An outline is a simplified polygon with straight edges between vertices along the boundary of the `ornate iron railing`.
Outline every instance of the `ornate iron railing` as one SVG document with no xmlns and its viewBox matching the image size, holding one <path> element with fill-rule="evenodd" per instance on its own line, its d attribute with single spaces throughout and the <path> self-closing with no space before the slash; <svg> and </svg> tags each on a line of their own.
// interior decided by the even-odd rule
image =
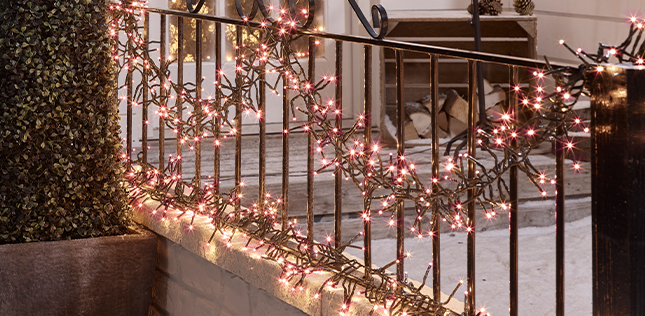
<svg viewBox="0 0 645 316">
<path fill-rule="evenodd" d="M 174 209 L 182 216 L 208 216 L 217 231 L 231 235 L 241 230 L 257 248 L 267 247 L 265 258 L 280 263 L 284 271 L 281 279 L 295 287 L 311 272 L 322 270 L 334 273 L 328 284 L 344 286 L 347 305 L 358 288 L 371 301 L 397 314 L 418 315 L 452 315 L 458 312 L 449 310 L 441 299 L 440 222 L 447 222 L 468 232 L 465 315 L 475 315 L 475 214 L 477 206 L 489 215 L 500 209 L 508 209 L 510 240 L 510 314 L 518 315 L 518 177 L 521 172 L 542 192 L 542 183 L 554 182 L 556 193 L 556 309 L 558 316 L 564 313 L 564 158 L 570 144 L 567 131 L 581 127 L 573 122 L 571 111 L 578 97 L 584 93 L 583 74 L 586 70 L 521 58 L 382 39 L 387 31 L 387 15 L 381 6 L 372 7 L 376 33 L 353 0 L 348 1 L 372 38 L 324 32 L 308 29 L 313 17 L 314 0 L 308 0 L 308 7 L 295 9 L 291 0 L 281 13 L 257 0 L 248 14 L 237 1 L 238 19 L 198 14 L 202 3 L 188 0 L 188 12 L 151 8 L 137 3 L 115 4 L 114 30 L 128 35 L 115 48 L 115 58 L 126 73 L 127 106 L 126 161 L 129 166 L 134 200 L 154 199 L 160 203 L 160 216 L 165 219 L 166 210 Z M 430 56 L 431 83 L 428 88 L 432 98 L 431 165 L 415 165 L 405 156 L 404 55 L 408 51 Z M 444 162 L 445 172 L 440 170 L 438 126 L 439 56 L 463 59 L 468 61 L 468 126 L 450 160 Z M 397 144 L 396 162 L 381 158 L 379 144 L 372 139 L 373 49 L 394 49 L 396 66 Z M 407 280 L 404 268 L 405 203 L 415 204 L 417 219 L 411 228 L 421 230 L 421 218 L 427 215 L 431 218 L 433 263 L 425 273 L 432 271 L 433 297 L 425 296 Z M 500 121 L 477 122 L 477 61 L 509 66 L 508 108 Z M 288 214 L 289 196 L 289 134 L 297 129 L 307 133 L 307 186 L 306 235 L 300 236 Z M 266 90 L 282 95 L 282 192 L 279 198 L 266 198 Z M 364 47 L 364 111 L 352 126 L 343 126 L 342 101 L 343 72 L 342 61 L 344 42 Z M 342 177 L 350 179 L 362 192 L 364 226 L 363 263 L 347 259 L 341 252 L 353 242 L 342 240 Z M 253 205 L 242 205 L 242 115 L 244 111 L 254 112 L 259 120 L 259 149 L 258 202 Z M 314 176 L 324 168 L 335 171 L 334 245 L 314 242 Z M 383 206 L 378 211 L 390 215 L 396 229 L 397 259 L 385 267 L 372 270 L 371 224 L 376 202 Z M 202 60 L 201 28 L 207 21 L 215 24 L 215 61 L 211 70 L 215 77 L 215 97 L 208 99 L 202 97 L 204 66 Z M 555 142 L 556 173 L 552 181 L 533 167 L 528 156 L 533 147 L 543 141 Z M 183 76 L 183 19 L 194 21 L 197 35 L 194 82 L 185 82 Z M 220 186 L 220 140 L 234 138 L 234 187 L 227 193 Z M 335 74 L 322 78 L 316 75 L 316 44 L 323 39 L 336 42 Z M 222 70 L 222 24 L 235 26 L 235 74 L 229 78 Z M 154 107 L 159 117 L 158 144 L 158 166 L 148 165 L 148 114 Z M 557 84 L 553 91 L 527 91 L 520 81 L 520 71 L 534 74 L 537 81 L 552 74 Z M 139 105 L 142 111 L 142 152 L 133 161 L 133 109 Z M 195 175 L 190 183 L 181 181 L 182 149 L 189 145 L 195 154 Z M 168 17 L 178 18 L 178 57 L 167 58 Z M 205 181 L 201 157 L 203 140 L 214 143 L 212 180 Z M 289 48 L 292 40 L 308 37 L 307 66 L 301 65 L 299 56 Z M 177 150 L 166 165 L 165 126 L 177 132 Z M 159 16 L 159 41 L 150 40 L 150 15 Z M 258 40 L 255 47 L 245 45 L 242 30 L 246 28 L 254 30 Z M 494 167 L 485 167 L 476 157 L 477 149 L 493 157 Z M 432 179 L 428 184 L 417 176 L 417 169 L 431 168 Z M 521 103 L 532 109 L 531 116 L 521 123 L 518 119 Z M 334 89 L 335 99 L 326 105 L 319 94 L 325 89 Z M 290 121 L 297 111 L 306 116 L 307 120 L 295 128 Z M 176 80 L 171 80 L 170 66 L 176 64 Z M 316 148 L 320 148 L 321 162 L 315 165 Z M 279 73 L 278 79 L 268 79 L 267 73 Z M 385 270 L 390 266 L 397 267 L 393 276 Z M 184 109 L 190 109 L 189 117 L 183 117 Z M 139 83 L 132 81 L 135 76 L 142 78 Z M 510 174 L 508 182 L 501 175 Z"/>
</svg>

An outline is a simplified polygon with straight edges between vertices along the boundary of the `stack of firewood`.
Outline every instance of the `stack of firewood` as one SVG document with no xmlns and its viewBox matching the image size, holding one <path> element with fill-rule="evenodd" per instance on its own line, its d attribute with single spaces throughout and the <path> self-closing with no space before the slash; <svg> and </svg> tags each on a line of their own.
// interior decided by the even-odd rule
<svg viewBox="0 0 645 316">
<path fill-rule="evenodd" d="M 443 94 L 439 94 L 438 99 L 438 138 L 448 137 L 452 138 L 458 135 L 467 128 L 468 118 L 468 101 L 461 96 L 454 90 L 450 90 Z M 406 116 L 406 124 L 404 134 L 406 140 L 423 139 L 427 139 L 431 138 L 432 118 L 431 120 L 432 99 L 432 95 L 428 95 L 423 98 L 415 102 L 409 102 L 405 103 Z M 495 120 L 499 119 L 503 112 L 502 106 L 506 101 L 506 92 L 499 86 L 491 86 L 489 82 L 484 79 L 484 87 L 486 110 L 487 116 Z M 385 131 L 389 133 L 392 140 L 396 139 L 396 131 Z"/>
</svg>

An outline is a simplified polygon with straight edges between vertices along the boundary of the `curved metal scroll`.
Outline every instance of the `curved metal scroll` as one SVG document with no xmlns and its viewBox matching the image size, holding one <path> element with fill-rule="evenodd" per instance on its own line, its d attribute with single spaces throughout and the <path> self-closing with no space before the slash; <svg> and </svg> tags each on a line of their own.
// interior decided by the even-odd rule
<svg viewBox="0 0 645 316">
<path fill-rule="evenodd" d="M 256 1 L 259 7 L 260 11 L 265 18 L 267 20 L 271 23 L 273 23 L 275 22 L 273 18 L 270 16 L 270 12 L 267 8 L 265 2 L 264 4 L 264 0 L 258 0 Z M 237 1 L 239 0 L 235 0 Z"/>
<path fill-rule="evenodd" d="M 357 15 L 360 21 L 364 27 L 371 37 L 378 39 L 382 39 L 386 35 L 388 28 L 388 18 L 387 13 L 385 9 L 382 5 L 373 5 L 371 9 L 373 24 L 373 26 L 380 29 L 378 35 L 372 26 L 369 23 L 358 5 L 355 0 L 348 0 L 348 1 Z"/>
<path fill-rule="evenodd" d="M 306 22 L 303 24 L 301 24 L 301 28 L 308 29 L 312 24 L 314 20 L 315 12 L 315 0 L 308 0 L 308 14 Z M 293 16 L 295 16 L 295 5 L 293 0 L 289 0 L 289 7 Z"/>
<path fill-rule="evenodd" d="M 253 5 L 250 14 L 246 15 L 243 8 L 240 0 L 236 0 L 236 9 L 238 14 L 242 19 L 247 20 L 252 20 L 256 15 L 259 10 L 266 20 L 273 24 L 277 21 L 270 16 L 270 11 L 267 7 L 265 0 L 253 0 Z M 307 10 L 308 14 L 307 19 L 304 24 L 298 21 L 298 27 L 307 29 L 313 23 L 315 12 L 315 0 L 307 0 L 308 7 Z M 285 0 L 284 7 L 289 8 L 289 14 L 294 18 L 297 14 L 295 7 L 295 0 Z"/>
<path fill-rule="evenodd" d="M 206 0 L 186 0 L 186 3 L 188 11 L 192 13 L 198 13 L 201 9 L 205 1 Z M 196 4 L 195 1 L 198 1 Z"/>
<path fill-rule="evenodd" d="M 259 11 L 272 25 L 275 21 L 270 15 L 270 11 L 265 3 L 265 0 L 252 0 L 252 7 L 250 13 L 247 15 L 240 0 L 235 0 L 235 4 L 236 10 L 240 18 L 246 21 L 253 20 Z M 315 0 L 307 0 L 308 7 L 307 10 L 307 19 L 304 24 L 298 21 L 298 27 L 308 29 L 314 21 L 315 9 Z M 186 0 L 187 10 L 192 13 L 198 13 L 201 9 L 205 1 L 206 0 Z M 285 0 L 285 4 L 284 6 L 289 8 L 289 12 L 292 17 L 296 17 L 295 0 Z M 385 14 L 384 25 L 387 25 L 387 17 L 383 8 L 379 5 L 382 18 Z M 374 6 L 373 9 L 373 15 L 377 25 L 378 21 L 374 12 Z M 360 12 L 359 18 L 365 19 Z"/>
<path fill-rule="evenodd" d="M 253 4 L 252 5 L 251 12 L 247 15 L 245 14 L 244 9 L 241 3 L 241 0 L 236 0 L 235 2 L 236 10 L 240 18 L 241 18 L 246 21 L 249 21 L 254 19 L 258 11 L 259 5 L 263 7 L 262 13 L 265 14 L 266 9 L 262 0 L 252 0 Z"/>
</svg>

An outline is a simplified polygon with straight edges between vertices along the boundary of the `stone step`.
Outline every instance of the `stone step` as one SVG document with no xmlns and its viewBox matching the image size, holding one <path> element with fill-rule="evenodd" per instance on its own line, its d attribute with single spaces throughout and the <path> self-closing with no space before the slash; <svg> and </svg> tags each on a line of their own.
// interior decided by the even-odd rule
<svg viewBox="0 0 645 316">
<path fill-rule="evenodd" d="M 518 227 L 543 227 L 555 225 L 555 205 L 554 198 L 540 201 L 530 201 L 522 203 L 518 206 Z M 570 222 L 578 220 L 591 215 L 591 197 L 566 199 L 565 204 L 565 221 Z M 486 218 L 482 212 L 478 210 L 475 222 L 477 233 L 489 230 L 509 229 L 508 214 L 505 212 L 491 219 Z M 371 228 L 372 239 L 396 238 L 396 228 L 389 225 L 389 216 L 375 216 Z M 364 224 L 361 218 L 355 218 L 343 217 L 341 232 L 342 243 L 346 243 L 364 230 Z M 323 243 L 327 242 L 327 237 L 334 237 L 334 221 L 325 219 L 314 224 L 314 239 Z M 413 232 L 409 229 L 414 222 L 414 216 L 406 216 L 404 224 L 407 239 L 417 237 L 418 231 Z M 424 238 L 428 238 L 428 233 L 431 227 L 428 219 L 424 219 L 421 224 Z M 454 229 L 443 223 L 440 229 L 441 234 L 450 234 L 464 229 Z M 298 220 L 299 226 L 302 231 L 306 231 L 305 220 Z M 359 235 L 357 241 L 363 240 Z M 414 213 L 410 209 L 407 214 Z"/>
<path fill-rule="evenodd" d="M 295 134 L 290 137 L 290 169 L 288 202 L 289 206 L 288 215 L 303 221 L 306 217 L 307 195 L 306 184 L 307 178 L 306 164 L 307 140 L 303 134 Z M 259 143 L 257 136 L 243 136 L 242 178 L 245 184 L 243 205 L 251 205 L 258 197 L 258 185 L 259 163 L 258 150 Z M 325 170 L 314 177 L 314 215 L 316 221 L 326 221 L 333 218 L 334 210 L 334 178 L 331 170 Z M 282 183 L 282 136 L 267 136 L 266 143 L 267 147 L 266 162 L 267 172 L 265 192 L 277 197 L 281 195 Z M 582 197 L 590 195 L 590 171 L 583 168 L 580 172 L 567 167 L 565 177 L 565 193 L 569 196 Z M 363 209 L 363 201 L 361 192 L 352 181 L 342 181 L 342 212 L 345 217 L 358 217 Z M 221 190 L 225 192 L 234 188 L 234 142 L 226 139 L 221 146 Z M 406 149 L 406 156 L 415 163 L 419 178 L 428 182 L 431 178 L 431 147 L 425 144 L 412 148 Z M 547 199 L 553 200 L 554 190 L 552 185 L 547 186 L 547 196 L 543 197 L 540 191 L 520 173 L 518 184 L 519 200 L 523 202 Z M 213 148 L 211 142 L 203 142 L 202 169 L 203 182 L 213 181 L 207 175 L 212 175 L 213 165 Z M 536 168 L 549 176 L 553 176 L 555 168 L 553 156 L 547 148 L 545 155 L 536 155 L 531 158 Z M 185 149 L 182 170 L 184 179 L 190 180 L 194 173 L 194 152 Z M 153 142 L 148 154 L 153 165 L 157 164 L 158 147 Z M 484 165 L 491 166 L 494 162 L 479 151 L 478 158 Z M 396 149 L 385 147 L 382 151 L 382 156 L 385 161 L 389 161 L 389 152 L 396 153 Z M 165 142 L 166 152 L 175 152 L 175 140 Z M 372 209 L 377 210 L 379 206 L 375 202 Z M 440 148 L 440 153 L 444 152 L 445 148 Z M 334 153 L 327 152 L 329 158 Z M 376 133 L 374 139 L 379 139 Z M 446 158 L 441 156 L 442 162 Z M 504 178 L 508 182 L 508 175 Z"/>
</svg>

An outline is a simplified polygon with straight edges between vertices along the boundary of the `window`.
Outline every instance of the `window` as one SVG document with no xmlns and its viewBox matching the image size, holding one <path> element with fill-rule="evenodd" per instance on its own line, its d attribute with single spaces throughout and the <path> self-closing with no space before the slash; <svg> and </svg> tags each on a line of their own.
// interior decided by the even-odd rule
<svg viewBox="0 0 645 316">
<path fill-rule="evenodd" d="M 195 50 L 197 37 L 196 30 L 196 20 L 184 18 L 183 20 L 184 36 L 182 45 L 183 49 L 183 62 L 195 62 Z M 210 61 L 214 61 L 215 47 L 215 23 L 203 21 L 202 26 L 202 30 L 200 38 L 202 45 L 202 61 L 206 62 Z M 234 56 L 235 38 L 236 31 L 234 25 L 223 25 L 222 30 L 226 45 L 224 52 L 224 57 L 225 61 L 232 61 Z M 170 54 L 177 57 L 178 51 L 178 32 L 179 30 L 177 17 L 169 17 L 169 36 Z M 314 22 L 310 28 L 323 29 L 324 21 L 323 17 L 325 0 L 316 0 L 316 4 Z M 244 43 L 251 47 L 258 44 L 258 33 L 249 28 L 243 28 L 242 33 Z M 200 14 L 214 15 L 215 10 L 215 6 L 219 0 L 206 0 L 200 11 Z M 225 16 L 233 18 L 238 18 L 234 0 L 225 0 Z M 308 42 L 307 38 L 300 38 L 291 43 L 296 51 L 306 52 L 308 48 Z M 184 11 L 186 10 L 186 0 L 168 0 L 169 9 Z M 305 0 L 293 0 L 298 11 L 306 6 Z M 252 0 L 242 0 L 242 4 L 249 12 Z M 320 45 L 316 49 L 317 56 L 324 54 L 324 45 Z M 265 1 L 278 7 L 279 0 Z M 255 19 L 259 21 L 262 16 L 259 11 Z M 276 9 L 272 16 L 276 17 L 280 14 Z"/>
<path fill-rule="evenodd" d="M 185 18 L 183 20 L 184 35 L 183 42 L 183 62 L 195 62 L 196 41 L 197 37 L 196 24 L 196 20 Z M 215 51 L 215 23 L 211 22 L 203 21 L 200 39 L 202 43 L 202 61 L 214 61 Z M 174 56 L 178 56 L 178 17 L 169 16 L 170 55 Z M 186 0 L 169 0 L 169 8 L 175 10 L 186 11 Z M 214 11 L 214 0 L 206 0 L 199 13 L 203 14 L 212 15 Z"/>
<path fill-rule="evenodd" d="M 227 61 L 231 61 L 234 54 L 235 40 L 235 26 L 231 25 L 226 25 L 225 31 L 226 43 L 225 57 Z M 315 10 L 314 21 L 310 28 L 313 29 L 323 29 L 324 25 L 324 7 L 325 0 L 315 0 Z M 258 40 L 257 32 L 252 32 L 247 27 L 242 30 L 243 42 L 247 45 L 252 47 L 257 44 Z M 297 52 L 306 52 L 308 49 L 308 42 L 307 38 L 299 38 L 292 42 L 293 49 Z M 226 0 L 226 6 L 225 13 L 227 17 L 239 17 L 236 10 L 235 0 Z M 307 6 L 307 0 L 291 0 L 295 5 L 297 13 Z M 243 7 L 247 8 L 247 12 L 250 12 L 252 0 L 241 0 Z M 275 8 L 279 8 L 280 0 L 268 0 L 266 5 L 273 5 Z M 321 56 L 324 52 L 324 45 L 319 45 L 316 49 L 316 55 Z M 279 15 L 279 10 L 273 10 L 272 15 L 276 19 Z M 255 20 L 259 20 L 263 16 L 258 12 Z M 284 3 L 290 1 L 288 0 L 281 2 Z"/>
</svg>

